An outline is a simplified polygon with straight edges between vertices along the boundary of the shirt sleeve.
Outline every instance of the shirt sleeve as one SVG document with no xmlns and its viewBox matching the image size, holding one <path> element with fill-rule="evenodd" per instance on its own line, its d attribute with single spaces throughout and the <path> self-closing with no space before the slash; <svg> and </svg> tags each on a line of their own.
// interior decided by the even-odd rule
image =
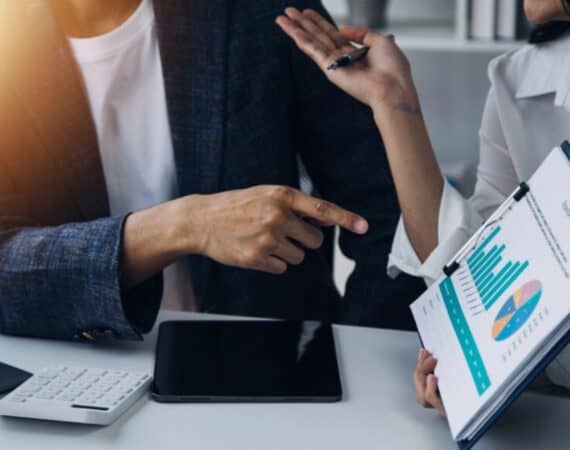
<svg viewBox="0 0 570 450">
<path fill-rule="evenodd" d="M 428 286 L 434 282 L 443 274 L 442 269 L 491 214 L 512 192 L 520 181 L 514 168 L 512 159 L 506 145 L 498 112 L 499 102 L 492 87 L 486 102 L 480 133 L 480 157 L 475 190 L 472 198 L 466 199 L 446 181 L 441 199 L 438 223 L 438 245 L 424 262 L 419 259 L 407 234 L 401 217 L 397 228 L 388 262 L 387 272 L 390 277 L 396 277 L 402 272 L 423 278 Z M 570 349 L 566 348 L 546 370 L 546 374 L 552 383 L 570 388 Z"/>
<path fill-rule="evenodd" d="M 422 277 L 429 286 L 443 274 L 442 269 L 469 238 L 481 225 L 482 219 L 468 200 L 467 200 L 446 181 L 442 196 L 438 224 L 438 245 L 426 260 L 422 263 L 416 253 L 407 235 L 404 224 L 401 217 L 397 228 L 388 262 L 388 275 L 395 278 L 399 273 L 404 272 L 414 276 Z"/>
</svg>

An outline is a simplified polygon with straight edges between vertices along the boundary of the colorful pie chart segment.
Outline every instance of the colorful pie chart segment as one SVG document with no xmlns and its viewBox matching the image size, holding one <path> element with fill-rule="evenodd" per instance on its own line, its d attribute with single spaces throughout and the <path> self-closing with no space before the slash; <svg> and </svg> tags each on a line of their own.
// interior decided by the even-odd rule
<svg viewBox="0 0 570 450">
<path fill-rule="evenodd" d="M 492 336 L 497 341 L 502 341 L 507 339 L 523 327 L 532 314 L 538 303 L 542 294 L 542 286 L 539 281 L 535 280 L 525 284 L 516 291 L 504 304 L 497 315 L 492 327 Z"/>
</svg>

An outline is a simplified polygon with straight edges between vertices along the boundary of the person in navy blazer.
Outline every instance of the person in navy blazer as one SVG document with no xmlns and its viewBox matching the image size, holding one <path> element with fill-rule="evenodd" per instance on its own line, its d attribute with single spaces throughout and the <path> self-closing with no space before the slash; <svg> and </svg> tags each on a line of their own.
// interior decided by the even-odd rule
<svg viewBox="0 0 570 450">
<path fill-rule="evenodd" d="M 400 212 L 383 145 L 369 109 L 332 86 L 307 57 L 299 53 L 273 22 L 289 3 L 299 8 L 312 8 L 327 16 L 318 0 L 281 1 L 277 0 L 183 0 L 153 1 L 180 198 L 142 212 L 111 216 L 94 125 L 74 58 L 48 0 L 0 1 L 0 122 L 0 331 L 7 334 L 74 339 L 110 333 L 121 339 L 138 339 L 152 328 L 161 302 L 162 269 L 181 253 L 168 252 L 159 245 L 176 235 L 173 220 L 184 212 L 188 220 L 199 216 L 202 229 L 196 234 L 208 233 L 208 246 L 186 246 L 183 252 L 189 261 L 198 309 L 206 312 L 299 319 L 330 320 L 343 323 L 395 327 L 410 327 L 408 305 L 422 289 L 422 282 L 411 278 L 389 279 L 386 274 L 387 257 Z M 326 224 L 344 225 L 339 242 L 344 253 L 357 263 L 343 298 L 335 288 L 330 261 L 318 248 L 323 238 L 315 223 L 302 220 L 298 216 L 313 217 Z M 248 214 L 249 231 L 259 231 L 261 239 L 233 239 L 223 226 L 238 223 Z M 299 192 L 299 160 L 325 202 Z M 288 247 L 282 254 L 271 238 L 283 235 Z M 288 228 L 304 228 L 297 240 L 290 240 Z M 270 221 L 259 211 L 272 211 Z M 243 203 L 257 208 L 236 208 Z"/>
</svg>

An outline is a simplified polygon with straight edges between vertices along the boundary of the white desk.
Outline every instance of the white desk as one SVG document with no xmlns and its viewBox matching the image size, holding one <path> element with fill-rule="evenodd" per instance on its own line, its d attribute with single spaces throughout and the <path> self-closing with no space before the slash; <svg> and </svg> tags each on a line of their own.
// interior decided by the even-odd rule
<svg viewBox="0 0 570 450">
<path fill-rule="evenodd" d="M 454 449 L 446 423 L 433 412 L 423 410 L 416 405 L 411 383 L 411 376 L 418 349 L 418 338 L 412 333 L 339 326 L 335 330 L 340 356 L 345 400 L 337 404 L 158 404 L 147 398 L 141 401 L 115 424 L 106 428 L 4 418 L 0 418 L 0 449 L 12 450 L 123 449 L 187 449 L 210 450 L 245 449 L 249 450 L 352 449 Z M 0 360 L 31 371 L 48 365 L 59 364 L 152 371 L 156 329 L 143 343 L 119 343 L 94 346 L 69 342 L 57 342 L 0 336 Z M 491 432 L 481 442 L 477 449 L 570 449 L 570 398 L 557 397 L 546 394 L 528 393 L 522 396 Z M 162 313 L 160 320 L 209 317 L 184 313 Z"/>
</svg>

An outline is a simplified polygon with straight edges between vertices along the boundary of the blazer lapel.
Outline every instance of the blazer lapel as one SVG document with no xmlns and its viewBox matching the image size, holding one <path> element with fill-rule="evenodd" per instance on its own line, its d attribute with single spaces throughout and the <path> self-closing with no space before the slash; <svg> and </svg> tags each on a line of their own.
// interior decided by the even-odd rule
<svg viewBox="0 0 570 450">
<path fill-rule="evenodd" d="M 219 187 L 224 139 L 224 119 L 225 111 L 227 11 L 226 0 L 191 1 L 187 0 L 171 0 L 167 2 L 154 0 L 154 4 L 170 122 L 181 195 L 196 193 L 214 193 Z"/>
<path fill-rule="evenodd" d="M 60 31 L 47 1 L 22 1 L 21 17 L 27 25 L 15 33 L 21 51 L 16 57 L 17 71 L 20 75 L 17 84 L 22 102 L 26 105 L 40 141 L 37 148 L 43 148 L 39 159 L 46 162 L 45 170 L 52 170 L 57 173 L 57 178 L 65 187 L 60 190 L 72 199 L 77 208 L 75 212 L 70 211 L 67 220 L 89 220 L 108 215 L 108 201 L 96 135 L 83 83 L 65 37 Z"/>
<path fill-rule="evenodd" d="M 219 191 L 223 157 L 226 97 L 227 0 L 171 0 L 167 1 L 155 0 L 154 5 L 163 70 L 170 125 L 176 163 L 180 196 L 196 193 L 208 194 Z M 194 255 L 190 259 L 193 286 L 201 310 L 207 310 L 209 306 L 204 304 L 212 260 Z"/>
</svg>

